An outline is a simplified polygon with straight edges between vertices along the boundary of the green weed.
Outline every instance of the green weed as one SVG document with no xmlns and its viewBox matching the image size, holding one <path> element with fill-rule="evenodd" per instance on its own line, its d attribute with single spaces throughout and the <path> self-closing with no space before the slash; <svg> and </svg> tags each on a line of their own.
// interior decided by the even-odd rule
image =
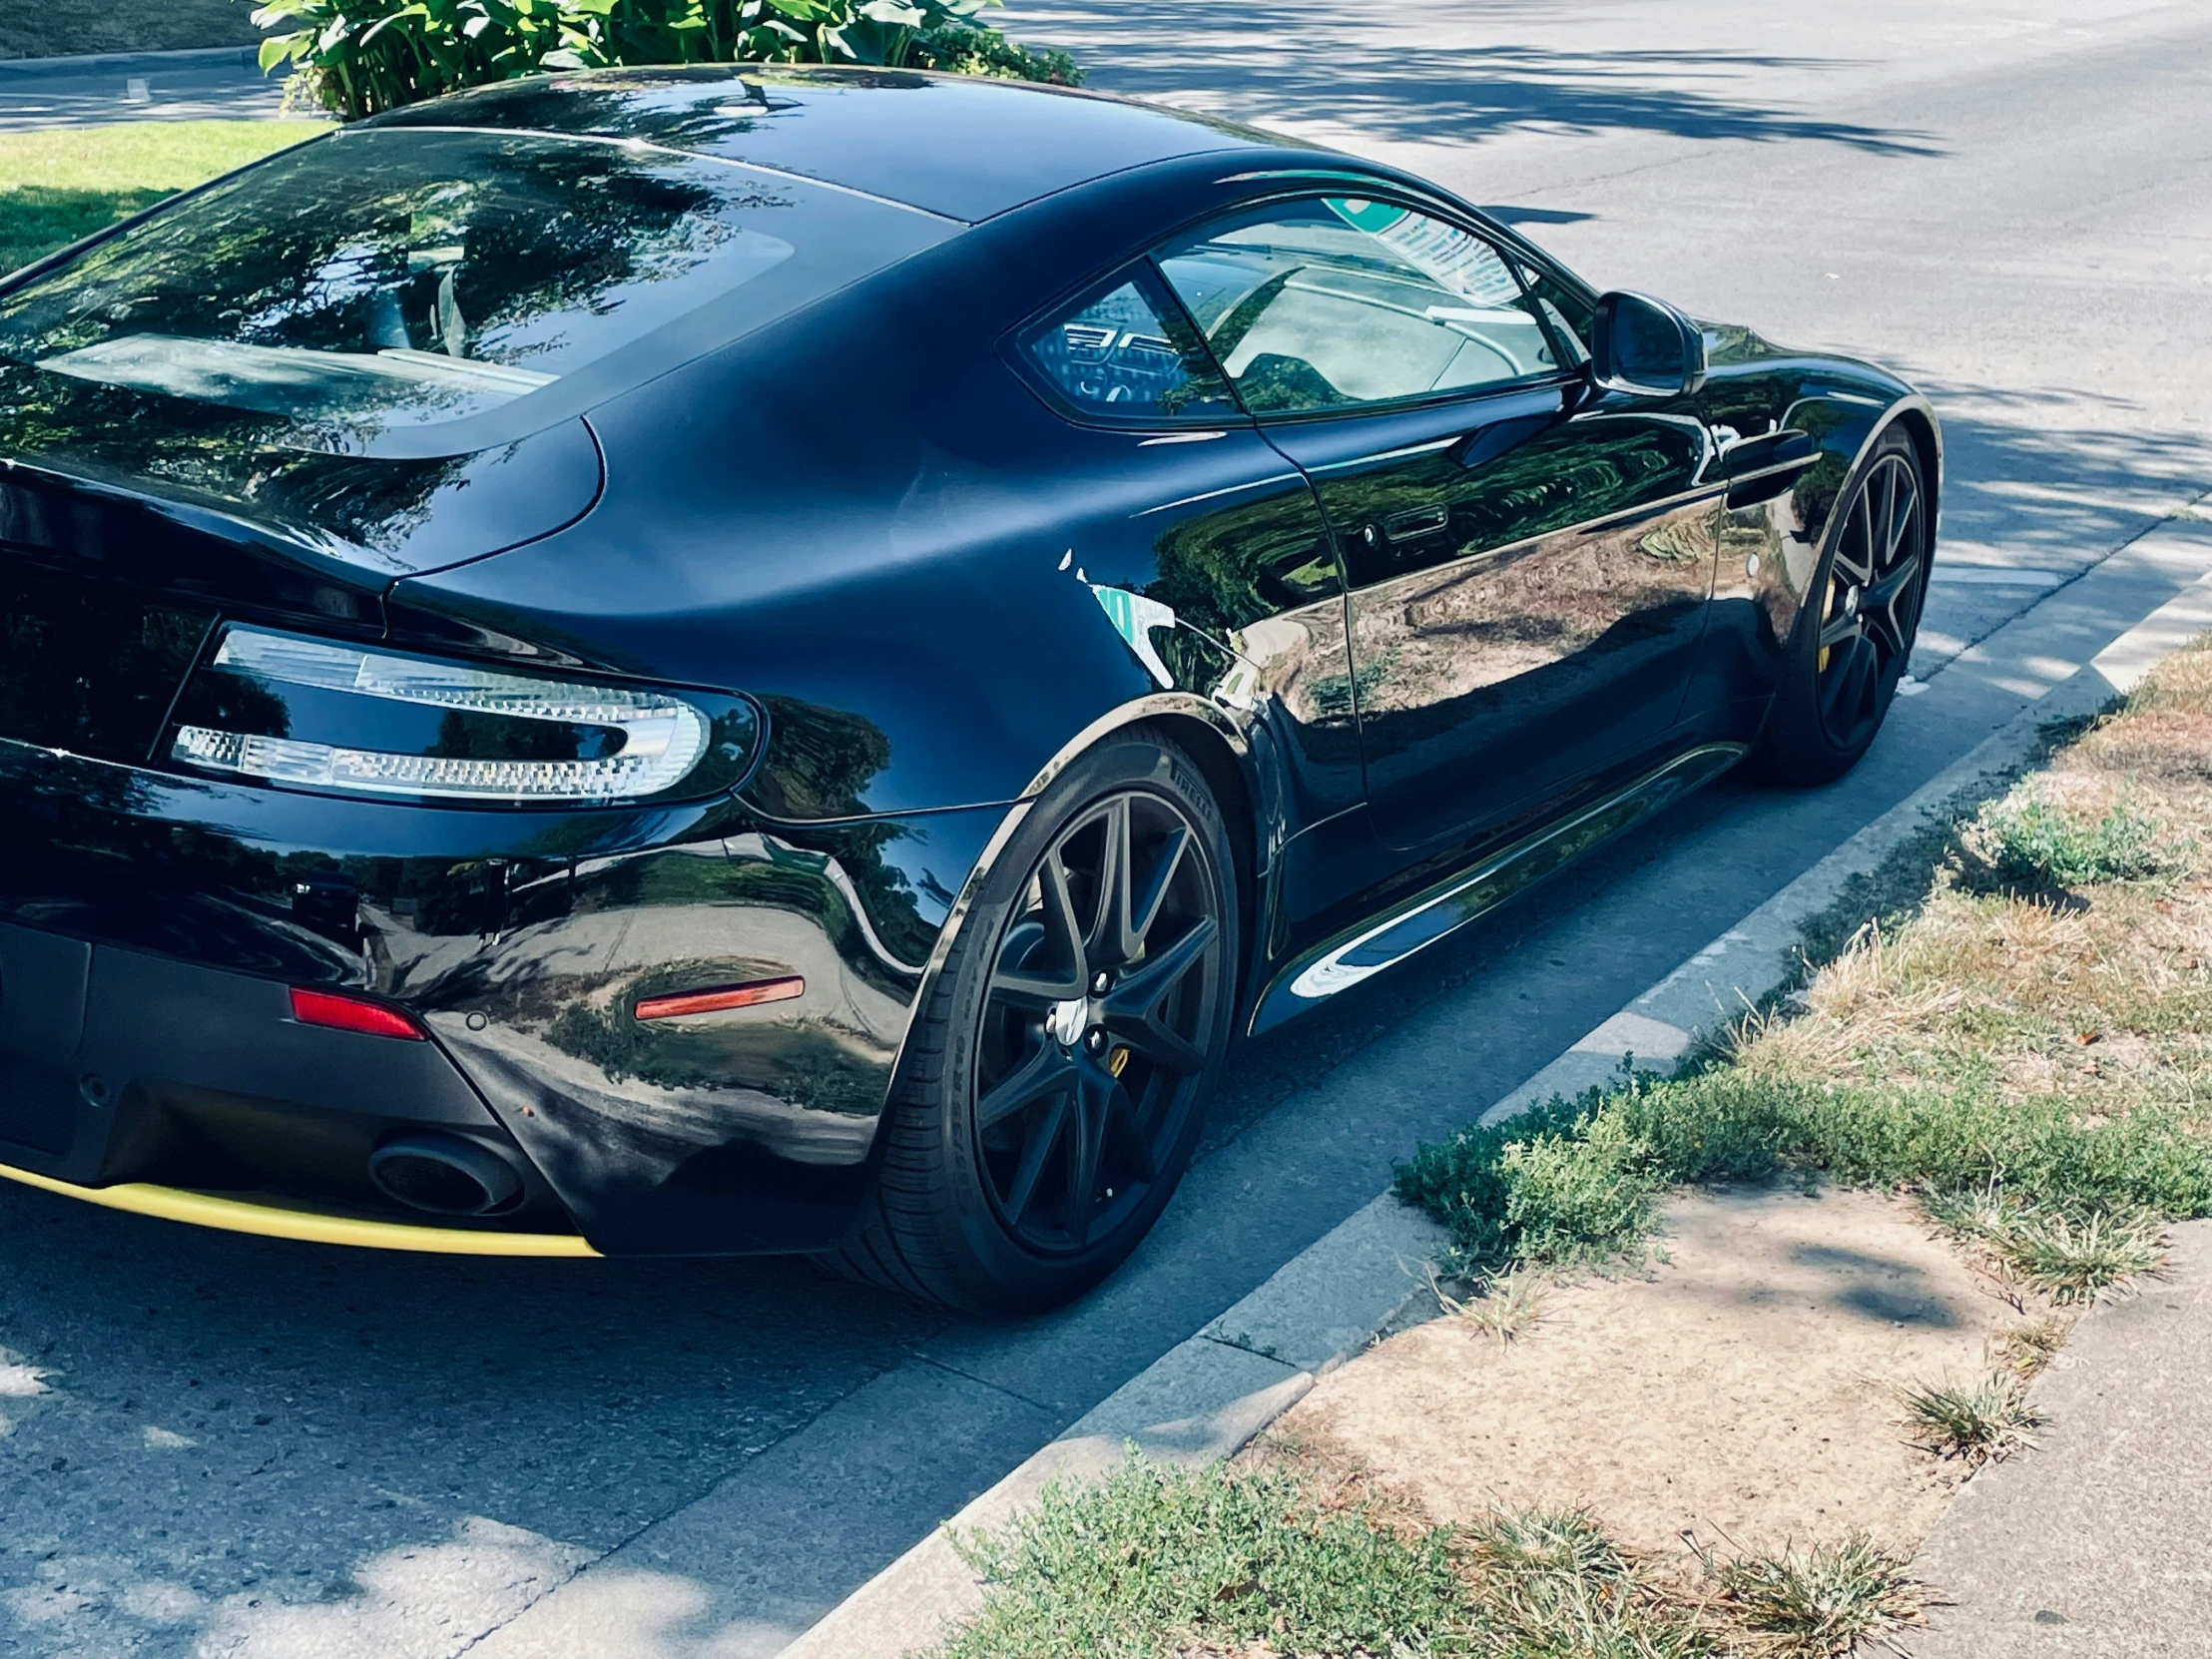
<svg viewBox="0 0 2212 1659">
<path fill-rule="evenodd" d="M 2094 1210 L 2079 1217 L 2046 1205 L 2029 1205 L 1986 1191 L 1930 1204 L 1936 1221 L 1988 1245 L 2020 1278 L 2061 1305 L 2094 1303 L 2125 1282 L 2159 1273 L 2167 1261 L 2162 1231 L 2154 1215 Z"/>
<path fill-rule="evenodd" d="M 1911 1430 L 1924 1447 L 1941 1457 L 1959 1457 L 1976 1466 L 2036 1444 L 2029 1431 L 2043 1422 L 2027 1403 L 2024 1386 L 2016 1378 L 1993 1374 L 1967 1383 L 1919 1386 L 1906 1389 L 1902 1397 Z"/>
<path fill-rule="evenodd" d="M 1543 1316 L 1543 1289 L 1538 1277 L 1526 1271 L 1480 1279 L 1475 1294 L 1463 1301 L 1454 1299 L 1435 1286 L 1431 1275 L 1431 1286 L 1442 1308 L 1505 1345 L 1539 1324 Z"/>
<path fill-rule="evenodd" d="M 1904 1562 L 1861 1533 L 1834 1545 L 1733 1559 L 1713 1569 L 1723 1593 L 1746 1627 L 1783 1639 L 1785 1652 L 1811 1659 L 1836 1659 L 1921 1619 L 1926 1591 L 1907 1575 Z"/>
<path fill-rule="evenodd" d="M 2016 887 L 2070 889 L 2087 884 L 2135 880 L 2157 875 L 2167 865 L 2156 823 L 2125 802 L 2114 803 L 2096 822 L 2083 826 L 2031 792 L 2019 792 L 1983 811 L 1970 841 L 1987 860 L 1994 881 Z"/>
</svg>

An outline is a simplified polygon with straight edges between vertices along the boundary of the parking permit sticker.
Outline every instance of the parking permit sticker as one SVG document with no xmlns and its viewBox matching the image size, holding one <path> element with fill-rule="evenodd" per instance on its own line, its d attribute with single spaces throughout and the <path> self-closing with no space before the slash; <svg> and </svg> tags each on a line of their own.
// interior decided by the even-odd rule
<svg viewBox="0 0 2212 1659">
<path fill-rule="evenodd" d="M 1394 205 L 1359 199 L 1324 198 L 1327 207 L 1348 224 L 1371 237 L 1410 267 L 1447 288 L 1483 306 L 1514 306 L 1520 298 L 1518 285 L 1502 261 L 1485 243 L 1443 222 Z"/>
<path fill-rule="evenodd" d="M 1093 593 L 1116 631 L 1127 643 L 1146 669 L 1163 688 L 1171 686 L 1174 678 L 1150 641 L 1150 630 L 1156 627 L 1172 627 L 1175 622 L 1175 612 L 1164 604 L 1118 588 L 1090 585 Z"/>
</svg>

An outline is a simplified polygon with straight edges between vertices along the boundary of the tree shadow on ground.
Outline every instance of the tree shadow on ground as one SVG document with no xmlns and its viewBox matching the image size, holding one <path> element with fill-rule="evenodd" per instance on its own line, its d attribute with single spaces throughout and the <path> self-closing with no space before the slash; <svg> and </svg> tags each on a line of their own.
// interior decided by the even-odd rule
<svg viewBox="0 0 2212 1659">
<path fill-rule="evenodd" d="M 1073 48 L 1100 89 L 1144 98 L 1205 89 L 1210 110 L 1265 122 L 1324 123 L 1354 128 L 1382 140 L 1475 143 L 1522 127 L 1585 135 L 1618 130 L 1662 133 L 1691 140 L 1820 141 L 1885 155 L 1932 156 L 1942 152 L 1930 133 L 1821 119 L 1723 90 L 1701 91 L 1685 82 L 1741 83 L 1760 71 L 1842 69 L 1850 61 L 1725 51 L 1564 51 L 1506 43 L 1432 47 L 1384 33 L 1354 39 L 1341 14 L 1295 3 L 1239 5 L 1233 14 L 1179 0 L 1118 0 L 1109 12 L 1071 7 L 1019 20 L 1015 32 Z M 1496 3 L 1459 6 L 1452 16 L 1526 24 L 1529 7 Z"/>
<path fill-rule="evenodd" d="M 1921 379 L 1943 426 L 1945 486 L 1940 506 L 1943 543 L 1969 542 L 2001 549 L 2007 560 L 2025 566 L 2083 567 L 2171 515 L 2212 486 L 2212 442 L 2201 432 L 2152 426 L 2146 410 L 2132 400 L 2074 388 L 2021 389 Z"/>
</svg>

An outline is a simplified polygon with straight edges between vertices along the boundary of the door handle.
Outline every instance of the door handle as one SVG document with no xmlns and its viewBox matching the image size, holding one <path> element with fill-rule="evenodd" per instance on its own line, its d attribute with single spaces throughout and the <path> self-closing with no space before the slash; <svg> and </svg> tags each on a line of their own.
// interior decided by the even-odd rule
<svg viewBox="0 0 2212 1659">
<path fill-rule="evenodd" d="M 1447 527 L 1449 519 L 1448 507 L 1440 503 L 1392 514 L 1382 522 L 1384 537 L 1393 542 L 1410 540 L 1441 531 Z"/>
</svg>

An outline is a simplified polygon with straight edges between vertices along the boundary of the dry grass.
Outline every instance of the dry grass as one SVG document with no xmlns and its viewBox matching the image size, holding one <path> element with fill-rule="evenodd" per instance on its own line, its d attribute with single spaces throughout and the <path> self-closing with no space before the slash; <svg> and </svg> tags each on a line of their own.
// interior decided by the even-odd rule
<svg viewBox="0 0 2212 1659">
<path fill-rule="evenodd" d="M 1443 1310 L 1505 1345 L 1534 1328 L 1543 1320 L 1545 1281 L 1529 1269 L 1481 1280 L 1466 1300 L 1454 1299 L 1439 1287 L 1431 1274 L 1430 1287 Z"/>
<path fill-rule="evenodd" d="M 1862 1532 L 1835 1543 L 1709 1564 L 1726 1607 L 1747 1630 L 1769 1638 L 1768 1652 L 1797 1659 L 1840 1659 L 1924 1621 L 1930 1593 L 1907 1573 L 1905 1561 Z"/>
<path fill-rule="evenodd" d="M 2003 1335 L 1990 1358 L 2024 1383 L 2040 1373 L 2055 1357 L 2070 1332 L 2072 1320 L 2059 1316 L 2048 1316 L 2022 1324 Z"/>
</svg>

